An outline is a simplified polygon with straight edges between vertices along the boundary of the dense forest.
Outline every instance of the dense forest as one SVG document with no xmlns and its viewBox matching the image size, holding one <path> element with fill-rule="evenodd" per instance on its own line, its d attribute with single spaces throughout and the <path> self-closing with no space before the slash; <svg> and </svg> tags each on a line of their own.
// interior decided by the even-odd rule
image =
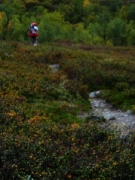
<svg viewBox="0 0 135 180">
<path fill-rule="evenodd" d="M 107 45 L 111 46 L 115 45 L 130 46 L 135 45 L 135 5 L 134 1 L 118 0 L 107 0 L 109 1 L 101 0 L 71 0 L 61 0 L 63 1 L 55 0 L 23 0 L 25 1 L 17 0 L 2 0 L 0 6 L 0 40 L 15 40 L 23 42 L 28 42 L 28 32 L 29 26 L 32 21 L 37 21 L 39 28 L 39 43 L 63 40 L 70 41 L 77 43 L 86 43 L 92 45 Z"/>
</svg>

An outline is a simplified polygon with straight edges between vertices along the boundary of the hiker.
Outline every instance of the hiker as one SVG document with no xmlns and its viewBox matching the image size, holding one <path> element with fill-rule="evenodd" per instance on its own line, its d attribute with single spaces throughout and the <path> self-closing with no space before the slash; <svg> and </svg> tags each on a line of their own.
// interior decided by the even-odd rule
<svg viewBox="0 0 135 180">
<path fill-rule="evenodd" d="M 34 23 L 31 23 L 29 30 L 29 35 L 31 38 L 31 44 L 35 46 L 37 45 L 38 29 L 38 27 L 36 22 L 32 22 Z"/>
</svg>

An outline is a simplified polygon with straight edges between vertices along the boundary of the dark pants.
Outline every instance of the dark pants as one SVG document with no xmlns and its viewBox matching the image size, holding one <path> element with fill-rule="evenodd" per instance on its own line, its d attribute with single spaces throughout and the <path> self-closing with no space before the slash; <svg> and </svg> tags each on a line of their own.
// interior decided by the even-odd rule
<svg viewBox="0 0 135 180">
<path fill-rule="evenodd" d="M 32 36 L 31 39 L 31 45 L 35 45 L 36 47 L 37 43 L 37 37 L 36 36 Z"/>
</svg>

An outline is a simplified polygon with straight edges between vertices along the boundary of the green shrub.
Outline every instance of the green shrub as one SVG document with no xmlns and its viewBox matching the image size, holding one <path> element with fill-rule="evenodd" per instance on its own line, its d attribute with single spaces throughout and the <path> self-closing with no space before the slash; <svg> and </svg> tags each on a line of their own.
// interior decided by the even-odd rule
<svg viewBox="0 0 135 180">
<path fill-rule="evenodd" d="M 70 26 L 68 23 L 67 26 L 65 21 L 64 23 L 64 20 L 62 16 L 59 12 L 55 12 L 51 13 L 45 13 L 43 17 L 40 22 L 39 27 L 39 42 L 49 42 L 61 39 L 67 38 L 69 37 L 66 37 L 70 31 Z"/>
</svg>

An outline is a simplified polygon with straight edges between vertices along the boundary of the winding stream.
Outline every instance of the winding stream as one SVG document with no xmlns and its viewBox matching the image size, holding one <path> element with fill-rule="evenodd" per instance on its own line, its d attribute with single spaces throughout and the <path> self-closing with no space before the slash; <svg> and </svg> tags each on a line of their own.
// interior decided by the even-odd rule
<svg viewBox="0 0 135 180">
<path fill-rule="evenodd" d="M 118 109 L 113 108 L 112 105 L 109 104 L 104 100 L 100 98 L 99 98 L 101 94 L 101 91 L 98 91 L 90 93 L 89 98 L 90 96 L 90 101 L 92 108 L 92 114 L 95 116 L 99 117 L 103 117 L 107 120 L 106 125 L 111 126 L 109 127 L 114 127 L 121 131 L 122 134 L 125 135 L 129 134 L 130 131 L 135 132 L 135 115 L 133 115 L 130 111 L 124 112 Z M 59 68 L 59 64 L 51 64 L 53 65 L 49 65 L 49 67 L 52 71 L 53 73 L 57 72 Z M 79 115 L 80 118 L 84 118 L 90 114 L 82 114 L 84 115 Z M 97 97 L 98 95 L 98 99 Z"/>
</svg>

